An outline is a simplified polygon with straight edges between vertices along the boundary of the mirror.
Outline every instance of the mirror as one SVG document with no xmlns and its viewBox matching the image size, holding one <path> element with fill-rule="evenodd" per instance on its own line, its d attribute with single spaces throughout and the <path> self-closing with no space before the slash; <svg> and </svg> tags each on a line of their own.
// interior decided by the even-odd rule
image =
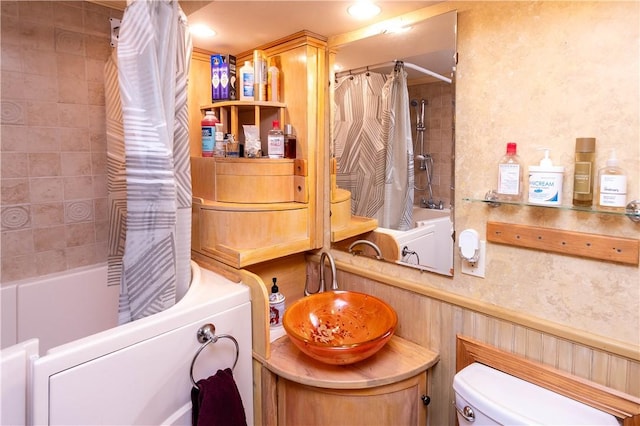
<svg viewBox="0 0 640 426">
<path fill-rule="evenodd" d="M 378 227 L 372 231 L 332 242 L 332 247 L 359 255 L 373 256 L 402 265 L 449 276 L 453 276 L 454 130 L 454 83 L 457 13 L 452 11 L 409 23 L 410 29 L 398 32 L 376 30 L 379 34 L 367 37 L 339 38 L 330 41 L 335 77 L 332 81 L 332 119 L 331 127 L 332 185 L 344 193 L 350 193 L 352 219 L 376 218 Z M 413 172 L 413 186 L 410 178 L 400 181 L 393 190 L 410 194 L 399 198 L 389 191 L 389 172 L 383 143 L 372 141 L 384 129 L 380 88 L 389 79 L 396 65 L 396 61 L 402 61 L 406 72 L 408 99 L 404 98 L 394 110 L 397 117 L 409 116 L 411 146 L 404 149 L 403 153 L 412 152 L 413 162 L 403 159 L 407 177 Z M 401 206 L 404 223 L 386 219 L 390 204 Z M 379 200 L 390 195 L 395 201 L 382 208 Z M 367 242 L 356 243 L 363 239 L 373 242 L 380 250 Z M 363 117 L 356 117 L 364 109 Z M 414 186 L 410 193 L 405 189 Z M 401 135 L 398 139 L 408 140 Z"/>
</svg>

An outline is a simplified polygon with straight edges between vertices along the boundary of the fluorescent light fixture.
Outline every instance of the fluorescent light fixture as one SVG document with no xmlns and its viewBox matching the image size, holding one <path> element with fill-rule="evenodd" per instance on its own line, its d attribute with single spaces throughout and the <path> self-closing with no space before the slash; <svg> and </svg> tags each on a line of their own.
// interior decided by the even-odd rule
<svg viewBox="0 0 640 426">
<path fill-rule="evenodd" d="M 348 8 L 348 13 L 352 16 L 357 19 L 366 19 L 370 18 L 379 14 L 381 9 L 376 5 L 367 0 L 360 0 Z"/>
<path fill-rule="evenodd" d="M 197 37 L 212 37 L 216 35 L 216 32 L 205 24 L 196 24 L 190 26 L 190 30 L 191 34 Z"/>
</svg>

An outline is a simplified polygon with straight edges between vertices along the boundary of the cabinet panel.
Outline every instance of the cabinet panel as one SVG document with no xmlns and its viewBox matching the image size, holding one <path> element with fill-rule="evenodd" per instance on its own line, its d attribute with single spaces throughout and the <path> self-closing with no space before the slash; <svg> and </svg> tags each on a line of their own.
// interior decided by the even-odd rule
<svg viewBox="0 0 640 426">
<path fill-rule="evenodd" d="M 278 425 L 329 425 L 348 424 L 353 426 L 364 425 L 426 425 L 426 410 L 420 398 L 426 391 L 426 372 L 398 383 L 374 388 L 355 390 L 339 390 L 310 387 L 279 378 L 277 387 L 278 391 Z"/>
</svg>

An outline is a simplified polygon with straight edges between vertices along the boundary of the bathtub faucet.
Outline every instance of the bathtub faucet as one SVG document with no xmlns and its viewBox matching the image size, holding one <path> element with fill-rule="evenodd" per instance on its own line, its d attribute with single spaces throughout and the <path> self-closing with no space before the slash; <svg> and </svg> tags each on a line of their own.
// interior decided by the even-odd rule
<svg viewBox="0 0 640 426">
<path fill-rule="evenodd" d="M 373 248 L 376 253 L 376 259 L 382 259 L 382 254 L 380 248 L 374 243 L 368 240 L 356 240 L 350 245 L 348 249 L 349 253 L 356 255 L 362 252 L 360 250 L 356 251 L 352 250 L 358 245 L 366 245 L 372 248 Z"/>
<path fill-rule="evenodd" d="M 420 202 L 420 206 L 424 208 L 433 209 L 443 210 L 444 209 L 444 205 L 442 201 L 440 201 L 436 204 L 434 200 L 430 198 L 431 199 L 427 200 L 423 197 L 422 197 Z"/>
</svg>

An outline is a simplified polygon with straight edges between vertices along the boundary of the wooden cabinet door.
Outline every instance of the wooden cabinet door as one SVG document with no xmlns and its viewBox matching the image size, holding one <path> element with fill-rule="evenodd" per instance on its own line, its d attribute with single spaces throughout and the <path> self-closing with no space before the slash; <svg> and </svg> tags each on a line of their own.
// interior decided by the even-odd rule
<svg viewBox="0 0 640 426">
<path fill-rule="evenodd" d="M 423 373 L 397 383 L 368 389 L 326 389 L 307 386 L 279 378 L 277 387 L 278 397 L 278 424 L 282 426 L 287 425 L 348 425 L 352 426 L 393 425 L 425 425 L 427 412 L 421 400 L 421 396 L 426 393 L 427 381 L 427 373 Z"/>
</svg>

